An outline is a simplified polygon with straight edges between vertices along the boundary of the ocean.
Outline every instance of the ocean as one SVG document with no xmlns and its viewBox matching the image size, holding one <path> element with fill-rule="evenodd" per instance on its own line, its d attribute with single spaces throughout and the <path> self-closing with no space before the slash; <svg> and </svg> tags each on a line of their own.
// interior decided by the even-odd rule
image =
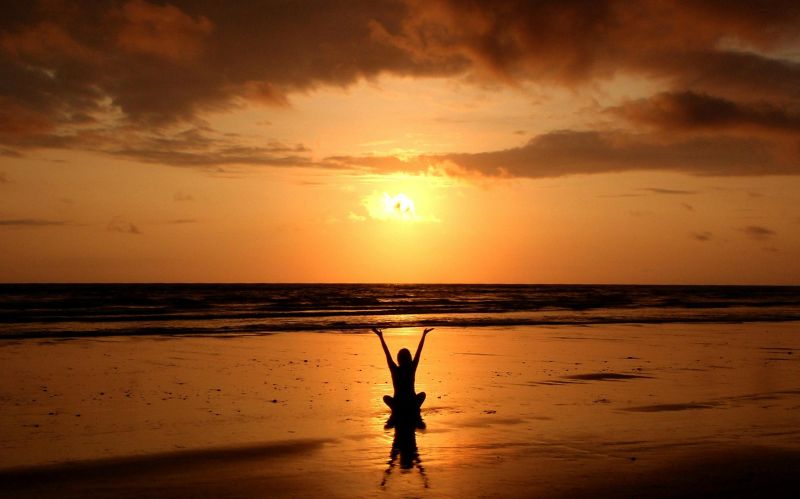
<svg viewBox="0 0 800 499">
<path fill-rule="evenodd" d="M 491 326 L 693 322 L 740 322 L 800 320 L 800 287 L 754 286 L 553 285 L 368 284 L 0 284 L 0 338 L 10 339 L 142 335 L 211 335 L 256 334 L 297 331 L 358 332 L 374 327 L 390 328 L 424 326 L 479 327 Z"/>
</svg>

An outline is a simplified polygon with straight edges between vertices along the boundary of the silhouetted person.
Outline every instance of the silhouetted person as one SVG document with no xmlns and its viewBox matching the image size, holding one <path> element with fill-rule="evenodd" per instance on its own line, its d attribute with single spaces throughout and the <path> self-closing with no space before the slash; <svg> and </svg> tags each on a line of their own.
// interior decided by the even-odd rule
<svg viewBox="0 0 800 499">
<path fill-rule="evenodd" d="M 426 397 L 424 392 L 417 394 L 414 387 L 416 371 L 427 334 L 431 332 L 433 328 L 425 329 L 421 338 L 415 355 L 412 360 L 409 349 L 403 348 L 397 353 L 397 364 L 392 358 L 383 336 L 383 332 L 377 328 L 371 329 L 380 339 L 391 374 L 394 390 L 394 397 L 387 395 L 383 397 L 384 402 L 391 408 L 392 414 L 386 426 L 391 428 L 398 423 L 412 424 L 424 428 L 424 424 L 421 419 L 420 408 Z"/>
</svg>

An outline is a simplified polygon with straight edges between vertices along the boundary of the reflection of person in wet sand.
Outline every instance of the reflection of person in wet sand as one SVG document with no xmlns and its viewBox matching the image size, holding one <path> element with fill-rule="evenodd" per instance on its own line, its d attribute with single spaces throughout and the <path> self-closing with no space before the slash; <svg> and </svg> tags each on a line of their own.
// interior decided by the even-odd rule
<svg viewBox="0 0 800 499">
<path fill-rule="evenodd" d="M 392 427 L 399 423 L 410 423 L 424 429 L 424 424 L 421 419 L 420 408 L 427 395 L 423 392 L 417 394 L 414 387 L 415 379 L 415 374 L 420 358 L 426 336 L 434 329 L 432 328 L 425 329 L 413 360 L 408 349 L 404 348 L 397 353 L 397 364 L 393 359 L 383 337 L 383 332 L 377 328 L 371 329 L 380 339 L 391 374 L 394 390 L 394 397 L 386 395 L 383 400 L 392 409 L 392 414 L 386 426 Z"/>
<path fill-rule="evenodd" d="M 415 436 L 415 428 L 407 426 L 401 425 L 395 428 L 395 434 L 390 455 L 390 460 L 387 462 L 388 466 L 384 473 L 381 483 L 381 488 L 386 488 L 392 472 L 398 465 L 402 473 L 416 468 L 422 479 L 424 488 L 429 488 L 428 478 L 417 448 Z"/>
</svg>

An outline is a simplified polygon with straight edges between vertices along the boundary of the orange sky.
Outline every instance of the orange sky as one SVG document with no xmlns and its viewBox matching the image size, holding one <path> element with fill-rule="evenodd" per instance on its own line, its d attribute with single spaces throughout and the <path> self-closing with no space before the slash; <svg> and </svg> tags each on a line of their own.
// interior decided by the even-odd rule
<svg viewBox="0 0 800 499">
<path fill-rule="evenodd" d="M 630 2 L 317 2 L 127 2 L 42 1 L 7 8 L 0 29 L 0 281 L 323 282 L 748 283 L 800 284 L 800 8 L 793 2 L 746 3 Z"/>
</svg>

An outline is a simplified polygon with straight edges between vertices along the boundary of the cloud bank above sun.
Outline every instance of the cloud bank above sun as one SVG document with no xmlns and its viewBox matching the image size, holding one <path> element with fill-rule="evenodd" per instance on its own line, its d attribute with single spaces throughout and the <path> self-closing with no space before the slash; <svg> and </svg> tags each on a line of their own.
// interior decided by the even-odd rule
<svg viewBox="0 0 800 499">
<path fill-rule="evenodd" d="M 4 76 L 0 94 L 0 153 L 14 158 L 45 149 L 89 151 L 142 162 L 211 170 L 231 165 L 341 169 L 378 172 L 423 171 L 433 164 L 451 173 L 534 178 L 631 170 L 662 170 L 711 175 L 799 174 L 800 89 L 800 9 L 795 2 L 683 2 L 602 0 L 594 2 L 564 2 L 415 0 L 294 3 L 250 1 L 212 2 L 130 0 L 110 2 L 19 2 L 8 8 L 0 24 L 0 63 Z M 348 88 L 364 80 L 377 81 L 387 77 L 453 80 L 464 88 L 509 87 L 525 92 L 533 84 L 541 96 L 554 89 L 588 92 L 596 102 L 593 109 L 563 109 L 564 114 L 591 115 L 578 126 L 545 129 L 513 147 L 493 148 L 491 143 L 481 152 L 449 151 L 409 158 L 344 150 L 336 156 L 317 156 L 308 137 L 269 137 L 245 142 L 207 120 L 209 113 L 233 113 L 251 104 L 286 110 L 297 97 L 326 88 Z M 650 93 L 610 96 L 592 89 L 620 77 L 646 83 Z"/>
</svg>

